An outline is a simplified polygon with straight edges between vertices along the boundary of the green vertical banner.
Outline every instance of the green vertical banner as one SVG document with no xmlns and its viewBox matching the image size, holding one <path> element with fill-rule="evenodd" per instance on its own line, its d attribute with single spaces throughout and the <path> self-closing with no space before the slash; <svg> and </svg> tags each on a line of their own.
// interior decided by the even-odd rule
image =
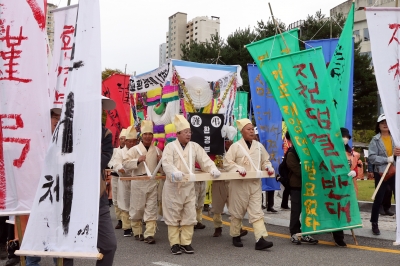
<svg viewBox="0 0 400 266">
<path fill-rule="evenodd" d="M 300 157 L 302 164 L 302 225 L 302 234 L 313 234 L 362 227 L 362 223 L 352 180 L 348 175 L 350 171 L 341 135 L 340 128 L 331 92 L 329 85 L 326 75 L 325 63 L 321 48 L 317 48 L 265 60 L 260 70 L 271 86 L 273 95 L 277 102 L 291 135 L 292 141 Z"/>
<path fill-rule="evenodd" d="M 295 52 L 300 51 L 299 44 L 298 33 L 299 29 L 297 28 L 286 32 L 283 32 L 282 35 L 277 35 L 246 45 L 246 47 L 253 58 L 259 69 L 263 64 L 262 60 L 279 56 Z"/>
<path fill-rule="evenodd" d="M 328 79 L 327 83 L 329 84 L 332 92 L 333 100 L 336 110 L 340 126 L 345 128 L 346 122 L 346 114 L 348 103 L 349 86 L 353 86 L 350 84 L 351 76 L 353 45 L 353 35 L 354 13 L 354 7 L 355 3 L 353 2 L 344 27 L 333 55 L 328 66 L 326 78 Z"/>
<path fill-rule="evenodd" d="M 233 120 L 235 121 L 239 119 L 246 118 L 248 118 L 248 92 L 241 91 L 237 91 L 235 99 L 235 103 L 233 111 Z M 242 137 L 241 133 L 238 131 L 233 141 L 234 142 L 235 142 L 241 139 Z M 236 128 L 236 123 L 234 122 L 233 126 Z"/>
</svg>

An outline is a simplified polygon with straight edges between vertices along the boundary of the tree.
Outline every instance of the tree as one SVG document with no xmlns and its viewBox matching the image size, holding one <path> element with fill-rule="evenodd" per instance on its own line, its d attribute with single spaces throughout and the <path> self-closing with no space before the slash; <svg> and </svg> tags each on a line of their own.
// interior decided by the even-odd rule
<svg viewBox="0 0 400 266">
<path fill-rule="evenodd" d="M 102 71 L 102 80 L 104 80 L 110 76 L 115 73 L 118 73 L 123 74 L 123 72 L 121 70 L 117 69 L 104 68 L 106 69 Z"/>
</svg>

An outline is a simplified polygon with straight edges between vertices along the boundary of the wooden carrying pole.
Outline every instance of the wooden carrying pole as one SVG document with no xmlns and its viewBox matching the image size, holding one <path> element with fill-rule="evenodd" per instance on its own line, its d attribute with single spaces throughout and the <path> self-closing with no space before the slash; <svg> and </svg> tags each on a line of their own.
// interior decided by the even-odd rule
<svg viewBox="0 0 400 266">
<path fill-rule="evenodd" d="M 261 171 L 259 175 L 257 172 L 247 172 L 245 177 L 243 177 L 237 172 L 231 172 L 221 171 L 221 176 L 217 178 L 212 178 L 214 177 L 209 174 L 211 173 L 198 172 L 194 172 L 195 180 L 192 181 L 205 181 L 226 180 L 245 179 L 249 179 L 270 178 L 275 178 L 275 175 L 271 176 L 269 176 L 267 171 Z M 119 178 L 123 181 L 138 180 L 150 180 L 152 176 L 134 176 L 130 177 L 121 177 Z M 179 182 L 186 182 L 190 181 L 189 179 L 189 175 L 185 174 L 182 181 Z M 155 176 L 155 179 L 164 179 L 167 177 L 163 176 Z"/>
<path fill-rule="evenodd" d="M 20 245 L 22 244 L 23 237 L 21 224 L 21 220 L 19 215 L 16 215 L 15 218 L 15 224 L 17 228 L 17 232 Z M 22 266 L 26 266 L 25 256 L 20 256 L 20 265 Z"/>
<path fill-rule="evenodd" d="M 387 173 L 391 164 L 392 163 L 388 163 L 386 168 L 383 174 L 382 175 L 382 176 L 379 183 L 378 184 L 371 198 L 373 200 L 374 200 L 377 193 Z"/>
<path fill-rule="evenodd" d="M 276 27 L 278 30 L 285 45 L 288 52 L 289 52 L 289 48 L 284 37 L 280 28 L 277 22 L 274 17 L 272 10 L 271 5 L 272 4 L 268 3 L 271 15 Z"/>
</svg>

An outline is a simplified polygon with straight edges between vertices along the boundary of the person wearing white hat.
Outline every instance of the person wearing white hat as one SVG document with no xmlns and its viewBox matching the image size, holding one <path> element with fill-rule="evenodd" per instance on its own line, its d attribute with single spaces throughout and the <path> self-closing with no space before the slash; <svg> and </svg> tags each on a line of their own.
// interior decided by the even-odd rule
<svg viewBox="0 0 400 266">
<path fill-rule="evenodd" d="M 202 171 L 210 173 L 214 178 L 218 178 L 221 174 L 213 162 L 201 146 L 194 142 L 191 142 L 191 131 L 189 122 L 181 115 L 175 115 L 173 122 L 176 128 L 177 134 L 177 140 L 167 144 L 164 150 L 162 160 L 163 169 L 167 177 L 164 185 L 162 197 L 163 206 L 163 211 L 165 222 L 168 226 L 168 236 L 172 254 L 177 255 L 182 254 L 182 251 L 189 254 L 193 254 L 194 250 L 191 245 L 193 235 L 194 227 L 196 223 L 195 201 L 196 199 L 195 195 L 194 182 L 178 182 L 184 180 L 184 176 L 189 176 L 190 181 L 196 180 L 193 174 L 195 167 L 195 162 L 198 163 Z"/>
<path fill-rule="evenodd" d="M 150 180 L 137 180 L 131 181 L 131 193 L 129 213 L 134 236 L 136 240 L 139 240 L 149 244 L 155 244 L 154 236 L 156 231 L 157 209 L 158 204 L 157 197 L 157 186 L 158 182 L 155 178 Z M 148 120 L 141 120 L 141 127 L 142 141 L 127 152 L 123 165 L 125 169 L 132 170 L 134 171 L 135 175 L 142 175 L 151 176 L 157 167 L 162 155 L 162 151 L 157 147 L 152 145 L 153 139 L 153 122 Z M 146 224 L 146 229 L 143 235 L 142 226 L 142 219 Z"/>
<path fill-rule="evenodd" d="M 373 164 L 373 168 L 375 183 L 375 187 L 379 182 L 383 173 L 389 164 L 393 164 L 393 170 L 395 170 L 396 164 L 396 157 L 400 155 L 400 147 L 396 147 L 387 123 L 385 115 L 382 114 L 378 117 L 375 129 L 376 134 L 372 139 L 369 145 L 368 156 L 369 163 Z M 380 232 L 378 224 L 379 214 L 379 210 L 384 198 L 387 187 L 388 185 L 395 192 L 395 171 L 393 171 L 389 168 L 384 180 L 384 181 L 376 194 L 372 207 L 370 220 L 372 228 L 372 233 L 375 235 L 380 235 Z"/>
<path fill-rule="evenodd" d="M 119 176 L 117 172 L 112 170 L 111 174 L 112 178 L 111 177 L 112 195 L 112 201 L 114 206 L 116 218 L 118 222 L 116 226 L 115 225 L 115 229 L 122 229 L 121 210 L 118 206 L 117 197 L 118 199 L 118 182 Z M 113 153 L 113 155 L 108 165 L 108 167 L 112 168 L 113 167 L 116 156 L 117 155 L 119 150 L 122 150 L 125 146 L 126 129 L 122 129 L 120 133 L 119 140 L 119 145 L 121 145 L 117 148 L 114 148 Z"/>
<path fill-rule="evenodd" d="M 128 237 L 132 236 L 132 229 L 131 222 L 129 219 L 130 197 L 131 191 L 131 181 L 123 181 L 119 178 L 118 183 L 117 200 L 117 204 L 121 211 L 122 228 L 124 231 L 124 236 Z M 124 158 L 126 158 L 128 152 L 133 146 L 137 145 L 137 133 L 135 127 L 131 126 L 126 130 L 125 145 L 123 149 L 119 150 L 115 158 L 114 162 L 113 169 L 118 173 L 119 177 L 127 177 L 132 175 L 132 170 L 125 169 L 123 166 Z"/>
<path fill-rule="evenodd" d="M 264 213 L 261 207 L 262 203 L 261 184 L 261 179 L 244 179 L 238 180 L 231 180 L 229 187 L 229 211 L 231 215 L 231 219 L 230 234 L 233 238 L 233 245 L 237 247 L 243 247 L 240 236 L 240 232 L 242 221 L 246 212 L 249 214 L 249 222 L 253 224 L 256 243 L 254 249 L 260 250 L 272 247 L 274 243 L 264 240 L 268 235 L 264 222 Z M 238 129 L 242 135 L 242 139 L 232 145 L 226 154 L 223 161 L 224 168 L 231 172 L 238 172 L 244 177 L 247 171 L 255 171 L 266 170 L 270 176 L 274 174 L 274 170 L 269 159 L 269 155 L 261 143 L 255 140 L 254 127 L 249 119 L 241 119 L 236 121 Z"/>
</svg>

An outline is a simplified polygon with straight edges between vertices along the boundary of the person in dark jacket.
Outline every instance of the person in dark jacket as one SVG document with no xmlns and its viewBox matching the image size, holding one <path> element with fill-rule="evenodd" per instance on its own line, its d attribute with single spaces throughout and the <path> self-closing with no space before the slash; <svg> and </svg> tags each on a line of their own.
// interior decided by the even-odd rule
<svg viewBox="0 0 400 266">
<path fill-rule="evenodd" d="M 302 236 L 300 242 L 296 234 L 301 232 L 301 226 L 300 217 L 302 209 L 302 203 L 301 190 L 302 184 L 301 169 L 301 165 L 299 157 L 291 142 L 290 136 L 288 130 L 286 133 L 286 138 L 289 143 L 290 147 L 287 152 L 287 156 L 286 163 L 289 170 L 289 182 L 291 190 L 290 191 L 291 200 L 290 223 L 289 227 L 291 236 L 291 242 L 298 245 L 302 243 L 317 244 L 319 241 L 310 236 Z"/>
</svg>

